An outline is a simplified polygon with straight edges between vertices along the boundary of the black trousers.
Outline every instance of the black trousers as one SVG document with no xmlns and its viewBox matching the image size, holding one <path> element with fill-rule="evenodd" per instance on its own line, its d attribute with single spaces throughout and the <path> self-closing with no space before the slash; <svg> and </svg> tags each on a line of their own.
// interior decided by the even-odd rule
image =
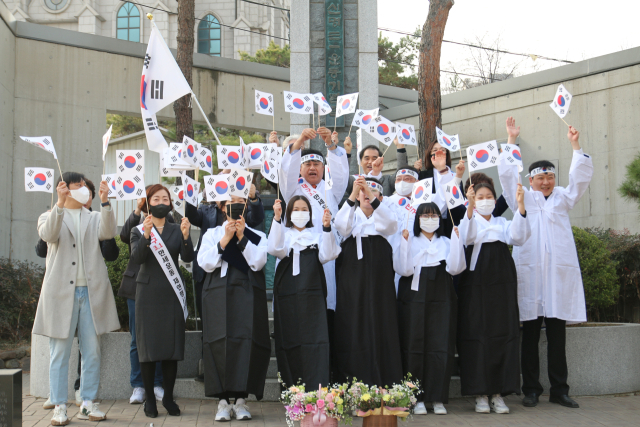
<svg viewBox="0 0 640 427">
<path fill-rule="evenodd" d="M 537 319 L 523 322 L 523 327 L 521 357 L 521 370 L 523 379 L 522 392 L 526 395 L 531 394 L 542 395 L 543 388 L 539 380 L 540 372 L 538 345 L 540 337 L 540 332 L 543 320 L 546 326 L 546 334 L 548 343 L 547 350 L 548 374 L 551 387 L 550 392 L 551 396 L 569 395 L 569 385 L 567 384 L 568 372 L 566 357 L 566 321 L 555 318 L 538 317 Z"/>
<path fill-rule="evenodd" d="M 202 310 L 202 297 L 204 282 L 205 281 L 195 282 L 196 305 L 197 311 L 200 318 L 200 325 L 202 333 L 201 332 L 202 352 L 202 359 L 204 359 L 204 347 L 203 343 L 204 331 L 204 326 Z"/>
</svg>

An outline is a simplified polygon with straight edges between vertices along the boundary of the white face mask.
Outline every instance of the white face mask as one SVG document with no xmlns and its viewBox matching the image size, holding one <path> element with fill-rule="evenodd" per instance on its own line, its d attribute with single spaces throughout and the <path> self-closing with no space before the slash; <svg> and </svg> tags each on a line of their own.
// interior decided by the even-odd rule
<svg viewBox="0 0 640 427">
<path fill-rule="evenodd" d="M 420 228 L 424 231 L 428 233 L 430 233 L 434 232 L 439 228 L 439 224 L 440 222 L 439 218 L 420 218 Z"/>
<path fill-rule="evenodd" d="M 485 199 L 483 200 L 477 200 L 475 204 L 476 206 L 476 210 L 482 215 L 491 215 L 494 210 L 495 206 L 495 200 L 493 199 Z"/>
<path fill-rule="evenodd" d="M 77 201 L 83 205 L 86 204 L 91 196 L 91 193 L 89 189 L 85 186 L 82 187 L 74 190 L 75 189 L 70 190 L 70 196 Z"/>
<path fill-rule="evenodd" d="M 395 187 L 396 193 L 402 196 L 407 196 L 411 194 L 414 184 L 409 182 L 404 181 L 400 181 L 395 183 Z"/>
<path fill-rule="evenodd" d="M 291 221 L 296 227 L 301 228 L 305 228 L 310 219 L 310 212 L 308 211 L 293 211 L 291 214 Z"/>
</svg>

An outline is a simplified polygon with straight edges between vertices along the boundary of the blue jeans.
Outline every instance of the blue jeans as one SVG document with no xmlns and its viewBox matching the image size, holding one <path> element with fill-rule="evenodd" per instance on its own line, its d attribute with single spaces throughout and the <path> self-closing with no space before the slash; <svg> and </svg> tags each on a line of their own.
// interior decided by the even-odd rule
<svg viewBox="0 0 640 427">
<path fill-rule="evenodd" d="M 91 400 L 96 399 L 100 380 L 100 362 L 101 356 L 99 340 L 94 327 L 87 287 L 76 287 L 75 292 L 69 333 L 66 339 L 49 338 L 50 350 L 50 394 L 51 402 L 56 405 L 66 404 L 68 399 L 68 377 L 70 352 L 77 327 L 78 342 L 82 358 L 80 393 L 83 400 Z"/>
<path fill-rule="evenodd" d="M 127 299 L 128 310 L 129 314 L 129 327 L 131 335 L 130 358 L 131 367 L 130 380 L 131 387 L 136 388 L 143 388 L 144 387 L 142 379 L 140 364 L 138 355 L 136 339 L 135 322 L 135 300 L 131 299 Z M 161 362 L 157 362 L 155 372 L 154 386 L 159 387 L 163 387 L 163 379 L 161 367 Z"/>
</svg>

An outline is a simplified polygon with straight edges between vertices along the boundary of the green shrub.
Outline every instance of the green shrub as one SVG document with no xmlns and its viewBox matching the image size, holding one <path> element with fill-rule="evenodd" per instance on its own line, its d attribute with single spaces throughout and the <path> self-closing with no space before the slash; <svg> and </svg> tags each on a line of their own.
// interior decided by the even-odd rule
<svg viewBox="0 0 640 427">
<path fill-rule="evenodd" d="M 611 253 L 597 236 L 577 227 L 572 227 L 578 255 L 582 276 L 584 286 L 587 309 L 590 320 L 599 320 L 599 310 L 614 305 L 617 301 L 620 286 L 617 275 L 616 268 L 616 262 L 611 260 Z"/>
<path fill-rule="evenodd" d="M 5 340 L 17 341 L 30 338 L 41 288 L 44 277 L 44 268 L 33 263 L 10 260 L 6 258 L 0 258 L 0 339 Z"/>
</svg>

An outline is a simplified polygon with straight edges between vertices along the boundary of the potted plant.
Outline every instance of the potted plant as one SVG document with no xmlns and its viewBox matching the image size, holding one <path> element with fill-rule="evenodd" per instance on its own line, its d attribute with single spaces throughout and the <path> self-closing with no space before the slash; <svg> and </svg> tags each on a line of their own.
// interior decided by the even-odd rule
<svg viewBox="0 0 640 427">
<path fill-rule="evenodd" d="M 363 423 L 363 427 L 392 427 L 397 426 L 397 416 L 404 420 L 411 414 L 417 402 L 416 396 L 420 391 L 418 381 L 411 381 L 410 373 L 401 384 L 393 384 L 392 387 L 369 386 L 355 379 L 348 391 L 349 404 L 356 412 L 358 416 L 364 418 Z"/>
</svg>

